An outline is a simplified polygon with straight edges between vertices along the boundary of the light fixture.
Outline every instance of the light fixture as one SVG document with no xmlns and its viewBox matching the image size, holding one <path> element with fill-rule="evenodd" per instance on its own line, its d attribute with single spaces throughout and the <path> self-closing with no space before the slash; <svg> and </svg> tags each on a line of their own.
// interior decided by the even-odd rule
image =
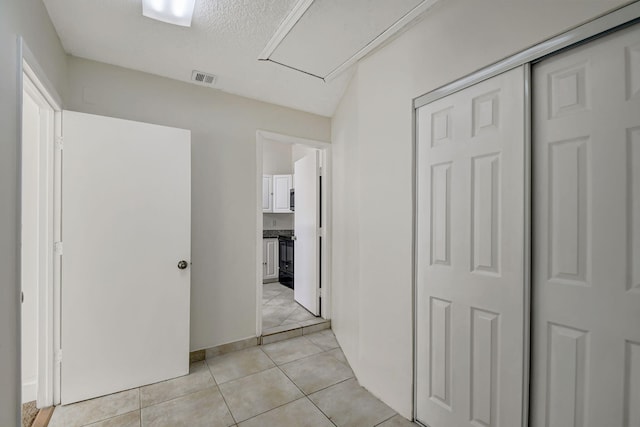
<svg viewBox="0 0 640 427">
<path fill-rule="evenodd" d="M 195 2 L 195 0 L 142 0 L 143 8 L 143 15 L 150 18 L 175 25 L 190 27 L 192 20 Z"/>
</svg>

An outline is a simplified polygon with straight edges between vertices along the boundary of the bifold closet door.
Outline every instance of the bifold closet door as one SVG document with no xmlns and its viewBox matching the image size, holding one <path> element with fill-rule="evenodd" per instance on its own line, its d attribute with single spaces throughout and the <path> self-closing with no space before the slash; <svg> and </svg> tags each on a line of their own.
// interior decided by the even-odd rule
<svg viewBox="0 0 640 427">
<path fill-rule="evenodd" d="M 525 216 L 525 69 L 520 67 L 422 107 L 417 110 L 418 177 L 416 327 L 416 413 L 418 421 L 433 427 L 484 426 L 521 426 L 523 414 L 525 287 L 524 274 Z"/>
<path fill-rule="evenodd" d="M 531 422 L 532 427 L 640 426 L 640 29 L 637 25 L 544 61 L 534 67 L 534 116 L 533 237 L 534 247 L 532 291 L 533 295 L 532 320 L 533 332 Z"/>
</svg>

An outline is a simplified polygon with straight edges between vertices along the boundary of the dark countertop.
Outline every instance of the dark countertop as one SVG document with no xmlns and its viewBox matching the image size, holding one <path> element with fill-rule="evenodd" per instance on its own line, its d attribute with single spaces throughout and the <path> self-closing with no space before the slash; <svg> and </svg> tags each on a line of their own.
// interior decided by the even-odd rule
<svg viewBox="0 0 640 427">
<path fill-rule="evenodd" d="M 294 230 L 263 230 L 263 238 L 277 238 L 281 236 L 289 237 L 293 236 L 294 232 Z"/>
</svg>

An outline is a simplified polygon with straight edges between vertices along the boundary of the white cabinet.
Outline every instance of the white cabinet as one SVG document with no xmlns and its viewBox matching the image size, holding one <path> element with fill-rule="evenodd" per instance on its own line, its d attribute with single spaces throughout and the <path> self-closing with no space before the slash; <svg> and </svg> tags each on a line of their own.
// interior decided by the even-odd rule
<svg viewBox="0 0 640 427">
<path fill-rule="evenodd" d="M 273 175 L 263 175 L 262 194 L 262 204 L 263 212 L 272 212 L 273 210 Z"/>
<path fill-rule="evenodd" d="M 284 213 L 293 213 L 290 209 L 289 197 L 292 186 L 292 175 L 263 175 L 262 204 L 263 212 Z"/>
<path fill-rule="evenodd" d="M 273 213 L 291 213 L 290 206 L 290 191 L 292 187 L 292 175 L 273 175 Z"/>
<path fill-rule="evenodd" d="M 278 267 L 279 263 L 278 254 L 278 238 L 263 238 L 263 281 L 270 281 L 274 279 L 277 280 L 278 278 Z"/>
</svg>

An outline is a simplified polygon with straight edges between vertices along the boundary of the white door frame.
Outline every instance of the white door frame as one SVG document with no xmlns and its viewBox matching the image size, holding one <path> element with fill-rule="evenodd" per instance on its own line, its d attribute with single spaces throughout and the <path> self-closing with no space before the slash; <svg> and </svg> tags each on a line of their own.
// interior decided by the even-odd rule
<svg viewBox="0 0 640 427">
<path fill-rule="evenodd" d="M 263 170 L 263 145 L 267 140 L 291 145 L 298 144 L 321 150 L 321 162 L 323 181 L 322 204 L 322 213 L 323 223 L 319 235 L 324 239 L 321 254 L 322 263 L 320 270 L 322 281 L 322 288 L 321 293 L 322 299 L 321 316 L 328 321 L 331 317 L 331 252 L 332 248 L 331 233 L 332 218 L 331 213 L 331 195 L 332 188 L 331 165 L 331 144 L 328 142 L 298 137 L 262 130 L 256 130 L 256 137 L 256 258 L 255 262 L 256 268 L 256 336 L 262 336 L 262 292 L 263 288 L 262 269 L 263 212 L 262 207 L 262 191 L 261 193 Z"/>
<path fill-rule="evenodd" d="M 38 208 L 39 235 L 38 240 L 38 346 L 37 363 L 38 367 L 37 406 L 42 408 L 60 403 L 60 366 L 56 361 L 56 355 L 60 345 L 60 258 L 55 250 L 55 242 L 59 241 L 61 229 L 60 225 L 61 189 L 61 123 L 62 101 L 22 38 L 20 39 L 21 61 L 20 103 L 19 110 L 22 118 L 22 92 L 26 90 L 46 114 L 40 118 L 47 130 L 41 134 L 39 153 L 39 187 L 44 190 L 39 193 Z"/>
</svg>

